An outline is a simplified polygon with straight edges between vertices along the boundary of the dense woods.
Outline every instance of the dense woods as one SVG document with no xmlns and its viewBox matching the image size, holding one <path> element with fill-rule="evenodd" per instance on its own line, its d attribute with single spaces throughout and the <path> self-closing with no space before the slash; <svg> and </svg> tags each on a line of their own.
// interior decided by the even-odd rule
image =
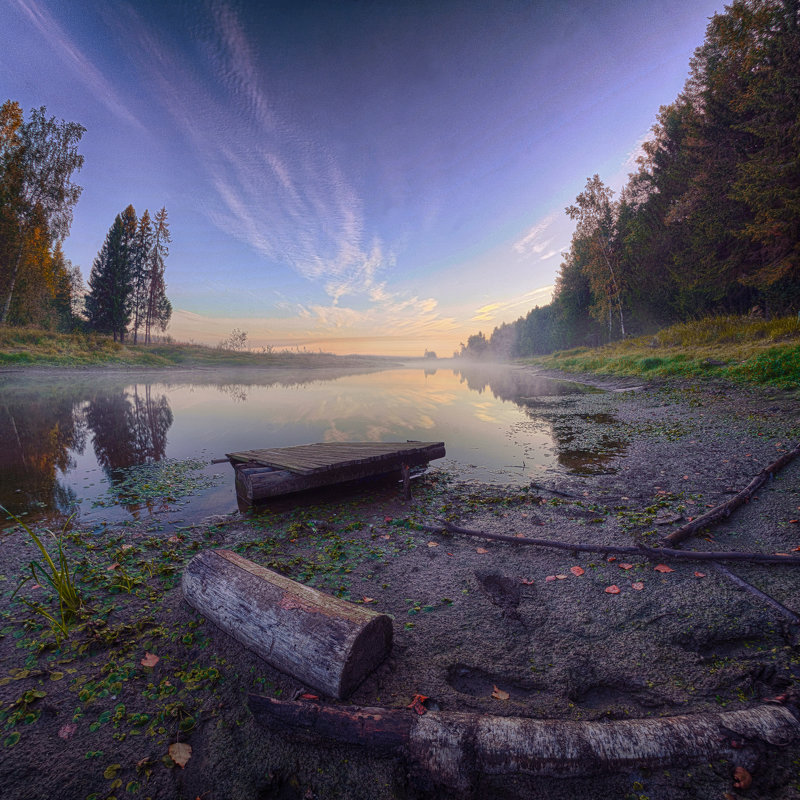
<svg viewBox="0 0 800 800">
<path fill-rule="evenodd" d="M 155 328 L 166 329 L 173 308 L 165 295 L 164 270 L 170 237 L 166 208 L 162 208 L 151 221 L 147 209 L 139 220 L 133 207 L 129 205 L 115 220 L 93 265 L 87 295 L 80 269 L 63 256 L 62 243 L 69 232 L 74 207 L 83 189 L 73 182 L 73 174 L 84 165 L 77 148 L 85 130 L 80 124 L 46 117 L 46 108 L 33 109 L 27 122 L 18 103 L 8 100 L 0 108 L 0 324 L 25 325 L 68 331 L 83 328 L 110 335 L 122 342 L 129 331 L 135 344 L 141 331 L 146 344 Z"/>
<path fill-rule="evenodd" d="M 674 102 L 661 108 L 638 165 L 617 198 L 596 174 L 565 212 L 577 222 L 570 249 L 561 265 L 552 302 L 494 330 L 489 338 L 481 332 L 470 337 L 460 352 L 468 356 L 503 358 L 536 355 L 581 345 L 594 345 L 651 331 L 666 324 L 720 313 L 773 315 L 797 312 L 800 305 L 800 5 L 799 0 L 739 0 L 711 19 L 703 45 L 694 53 L 686 86 Z"/>
</svg>

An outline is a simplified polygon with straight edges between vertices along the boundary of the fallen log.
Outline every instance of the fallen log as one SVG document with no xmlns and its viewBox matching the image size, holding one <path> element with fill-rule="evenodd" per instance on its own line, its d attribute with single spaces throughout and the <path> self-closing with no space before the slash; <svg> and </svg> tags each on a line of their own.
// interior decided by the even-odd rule
<svg viewBox="0 0 800 800">
<path fill-rule="evenodd" d="M 800 723 L 788 708 L 776 705 L 763 705 L 739 711 L 617 721 L 581 721 L 545 720 L 451 712 L 428 712 L 421 716 L 406 709 L 338 707 L 295 701 L 283 701 L 251 694 L 248 703 L 257 723 L 268 729 L 363 746 L 382 753 L 405 757 L 439 785 L 462 792 L 468 791 L 479 775 L 523 775 L 549 777 L 580 777 L 605 773 L 665 767 L 673 763 L 704 762 L 723 757 L 736 764 L 758 747 L 785 747 L 800 740 Z"/>
<path fill-rule="evenodd" d="M 437 525 L 418 525 L 423 530 L 435 533 L 448 532 L 519 545 L 541 547 L 573 552 L 606 553 L 646 558 L 655 561 L 669 560 L 690 561 L 734 561 L 751 563 L 778 564 L 786 566 L 800 566 L 800 557 L 784 555 L 752 552 L 722 551 L 690 551 L 661 547 L 649 547 L 642 544 L 635 546 L 617 546 L 598 544 L 570 543 L 551 540 L 491 533 L 461 527 L 445 521 Z"/>
<path fill-rule="evenodd" d="M 350 694 L 390 653 L 392 642 L 392 624 L 389 617 L 366 608 L 320 592 L 258 565 L 229 550 L 203 550 L 191 560 L 184 570 L 181 583 L 183 594 L 187 602 L 223 630 L 277 669 L 330 696 L 341 699 Z"/>
<path fill-rule="evenodd" d="M 715 507 L 708 512 L 687 523 L 666 536 L 663 541 L 668 544 L 675 545 L 689 538 L 692 534 L 726 518 L 737 508 L 749 500 L 755 492 L 759 489 L 779 471 L 800 455 L 800 443 L 760 471 L 747 486 L 728 501 Z"/>
</svg>

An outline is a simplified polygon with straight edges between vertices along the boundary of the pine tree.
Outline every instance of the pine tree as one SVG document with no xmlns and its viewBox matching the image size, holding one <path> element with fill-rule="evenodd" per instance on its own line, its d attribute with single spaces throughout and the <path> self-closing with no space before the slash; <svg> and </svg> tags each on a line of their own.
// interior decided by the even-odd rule
<svg viewBox="0 0 800 800">
<path fill-rule="evenodd" d="M 134 243 L 133 260 L 133 293 L 132 297 L 133 317 L 132 325 L 133 343 L 137 343 L 139 329 L 145 325 L 150 293 L 150 273 L 149 264 L 155 240 L 152 221 L 146 208 L 139 221 L 139 225 Z"/>
<path fill-rule="evenodd" d="M 148 299 L 145 317 L 145 342 L 150 344 L 152 328 L 157 325 L 162 331 L 166 329 L 171 317 L 172 307 L 165 293 L 164 273 L 165 269 L 165 260 L 169 252 L 168 245 L 171 240 L 167 218 L 167 209 L 164 207 L 156 213 L 154 220 L 154 241 L 149 261 L 148 280 Z"/>
<path fill-rule="evenodd" d="M 134 270 L 133 263 L 138 222 L 133 207 L 129 205 L 122 214 L 117 216 L 93 265 L 89 281 L 90 290 L 86 300 L 86 311 L 90 326 L 97 331 L 112 334 L 115 341 L 123 341 L 131 318 Z"/>
</svg>

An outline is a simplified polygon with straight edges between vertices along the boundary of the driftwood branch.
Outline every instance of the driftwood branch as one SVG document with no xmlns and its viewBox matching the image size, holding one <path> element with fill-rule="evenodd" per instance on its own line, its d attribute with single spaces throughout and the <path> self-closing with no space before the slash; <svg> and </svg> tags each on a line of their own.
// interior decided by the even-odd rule
<svg viewBox="0 0 800 800">
<path fill-rule="evenodd" d="M 363 746 L 387 754 L 402 755 L 437 784 L 457 791 L 466 798 L 480 775 L 571 777 L 668 766 L 673 763 L 704 762 L 724 757 L 735 763 L 743 757 L 742 749 L 789 745 L 800 739 L 800 723 L 785 706 L 763 705 L 740 711 L 618 721 L 584 721 L 544 720 L 451 712 L 429 712 L 420 716 L 407 709 L 337 707 L 249 695 L 249 707 L 259 724 L 282 735 L 292 733 Z M 733 739 L 743 741 L 745 746 L 733 749 Z"/>
<path fill-rule="evenodd" d="M 800 443 L 760 471 L 746 487 L 724 503 L 715 507 L 708 512 L 680 527 L 664 538 L 664 542 L 670 545 L 676 545 L 690 537 L 694 533 L 727 518 L 736 509 L 748 501 L 755 492 L 759 489 L 779 471 L 800 455 Z"/>
<path fill-rule="evenodd" d="M 645 545 L 629 546 L 617 546 L 597 544 L 571 543 L 542 539 L 496 534 L 464 528 L 443 521 L 438 525 L 419 525 L 423 530 L 436 533 L 444 531 L 519 545 L 535 546 L 573 552 L 608 553 L 630 556 L 637 556 L 657 561 L 668 560 L 697 561 L 734 561 L 751 563 L 778 564 L 789 566 L 800 566 L 800 557 L 753 552 L 691 551 L 660 547 L 649 547 Z"/>
<path fill-rule="evenodd" d="M 800 624 L 800 617 L 794 612 L 766 593 L 739 577 L 721 564 L 713 563 L 714 569 L 740 588 L 761 600 L 776 610 L 794 624 Z"/>
</svg>

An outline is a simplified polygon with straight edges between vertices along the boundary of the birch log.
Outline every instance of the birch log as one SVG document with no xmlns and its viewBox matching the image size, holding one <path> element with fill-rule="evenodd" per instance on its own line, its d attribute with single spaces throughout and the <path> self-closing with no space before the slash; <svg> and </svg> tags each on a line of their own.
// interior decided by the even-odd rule
<svg viewBox="0 0 800 800">
<path fill-rule="evenodd" d="M 277 669 L 330 696 L 341 699 L 349 695 L 390 653 L 392 642 L 392 624 L 389 617 L 306 586 L 256 564 L 229 550 L 203 550 L 189 562 L 182 576 L 182 591 L 187 602 L 223 630 Z"/>
<path fill-rule="evenodd" d="M 777 705 L 763 705 L 739 711 L 617 721 L 585 721 L 543 720 L 452 712 L 429 712 L 421 716 L 406 709 L 336 707 L 250 695 L 249 706 L 259 725 L 282 732 L 291 731 L 404 756 L 437 784 L 466 794 L 479 775 L 523 775 L 545 777 L 578 777 L 726 758 L 740 764 L 748 749 L 788 746 L 800 740 L 800 723 L 788 708 Z"/>
</svg>

